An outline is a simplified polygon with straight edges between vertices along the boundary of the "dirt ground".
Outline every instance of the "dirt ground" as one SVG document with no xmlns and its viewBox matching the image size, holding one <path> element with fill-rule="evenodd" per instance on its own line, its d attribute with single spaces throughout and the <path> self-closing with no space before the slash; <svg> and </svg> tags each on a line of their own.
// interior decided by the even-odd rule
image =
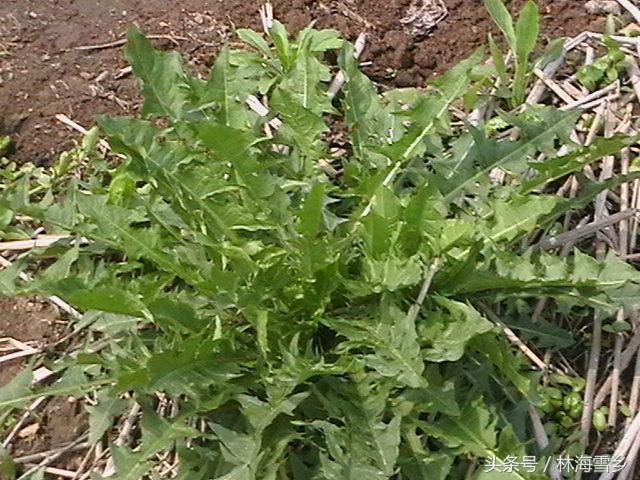
<svg viewBox="0 0 640 480">
<path fill-rule="evenodd" d="M 23 298 L 15 299 L 0 299 L 0 357 L 15 352 L 10 343 L 2 340 L 9 338 L 19 341 L 35 349 L 48 350 L 56 342 L 64 328 L 64 323 L 57 309 L 44 300 Z M 26 455 L 49 449 L 74 440 L 86 427 L 86 415 L 81 403 L 64 399 L 54 399 L 43 405 L 36 415 L 23 424 L 12 443 L 14 456 Z M 22 358 L 0 363 L 0 386 L 7 384 L 23 367 L 31 357 Z M 68 457 L 60 460 L 68 467 L 76 458 Z M 0 435 L 0 439 L 4 439 L 4 435 Z"/>
<path fill-rule="evenodd" d="M 50 341 L 55 340 L 57 333 L 56 322 L 59 322 L 57 311 L 44 302 L 33 299 L 12 299 L 0 298 L 0 341 L 4 338 L 13 338 L 35 349 L 45 348 Z M 18 359 L 0 364 L 0 386 L 8 383 L 19 370 L 22 362 Z M 0 347 L 10 348 L 3 342 Z M 0 357 L 4 355 L 4 351 L 0 350 Z"/>
<path fill-rule="evenodd" d="M 239 0 L 184 0 L 177 2 L 162 0 L 5 0 L 0 3 L 0 135 L 11 135 L 17 145 L 16 160 L 47 164 L 72 143 L 68 128 L 53 119 L 55 114 L 63 113 L 83 125 L 91 126 L 94 114 L 107 113 L 118 115 L 132 113 L 138 104 L 137 82 L 131 77 L 115 78 L 126 65 L 121 47 L 82 49 L 87 46 L 104 44 L 122 39 L 129 24 L 136 22 L 149 34 L 168 36 L 157 42 L 159 46 L 177 49 L 183 53 L 190 64 L 204 73 L 222 44 L 234 40 L 233 27 L 259 27 L 258 2 Z M 480 0 L 447 0 L 448 15 L 431 35 L 417 38 L 406 32 L 401 22 L 411 5 L 411 0 L 344 0 L 340 1 L 274 0 L 275 15 L 294 31 L 316 19 L 319 27 L 335 27 L 351 40 L 364 30 L 369 35 L 363 60 L 373 62 L 365 70 L 380 83 L 399 86 L 420 85 L 432 75 L 464 57 L 484 41 L 491 24 Z M 602 20 L 586 13 L 582 0 L 540 0 L 545 37 L 572 35 L 587 29 L 598 29 Z M 510 2 L 517 9 L 522 0 Z"/>
<path fill-rule="evenodd" d="M 18 162 L 50 163 L 78 137 L 53 117 L 62 114 L 89 128 L 96 114 L 134 114 L 139 104 L 137 80 L 121 72 L 127 66 L 121 40 L 130 24 L 136 22 L 149 34 L 164 37 L 153 41 L 160 47 L 178 49 L 194 70 L 205 74 L 220 47 L 234 40 L 234 27 L 259 27 L 259 2 L 239 0 L 0 0 L 0 135 L 10 135 L 17 147 L 12 157 Z M 492 26 L 481 0 L 445 0 L 449 13 L 430 35 L 416 37 L 406 31 L 401 20 L 418 0 L 273 0 L 275 16 L 295 32 L 316 19 L 318 27 L 338 29 L 351 41 L 361 32 L 368 33 L 367 46 L 362 58 L 367 73 L 379 83 L 388 86 L 419 86 L 432 76 L 463 58 L 484 41 Z M 56 311 L 37 300 L 0 300 L 0 337 L 10 337 L 44 347 L 56 336 Z M 18 454 L 44 450 L 71 441 L 86 422 L 79 406 L 62 400 L 49 403 L 34 421 L 39 428 L 19 442 Z M 574 35 L 585 30 L 602 30 L 603 19 L 586 13 L 582 0 L 540 0 L 544 38 Z M 0 385 L 4 384 L 24 365 L 20 360 L 0 365 Z M 523 0 L 513 0 L 510 4 L 515 10 L 523 4 Z"/>
</svg>

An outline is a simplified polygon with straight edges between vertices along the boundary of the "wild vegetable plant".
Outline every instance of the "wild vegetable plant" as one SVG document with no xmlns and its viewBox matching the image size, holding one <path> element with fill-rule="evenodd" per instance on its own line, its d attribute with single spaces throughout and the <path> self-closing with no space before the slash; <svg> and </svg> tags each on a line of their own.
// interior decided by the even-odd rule
<svg viewBox="0 0 640 480">
<path fill-rule="evenodd" d="M 619 45 L 608 37 L 604 37 L 603 41 L 607 47 L 607 53 L 590 64 L 582 66 L 578 71 L 576 76 L 582 85 L 592 91 L 596 90 L 603 85 L 609 84 L 615 81 L 619 78 L 619 71 L 624 65 L 625 55 Z"/>
<path fill-rule="evenodd" d="M 511 107 L 519 105 L 523 102 L 529 74 L 529 59 L 537 44 L 539 33 L 539 16 L 537 4 L 532 0 L 527 0 L 519 15 L 515 25 L 510 13 L 502 0 L 485 0 L 485 6 L 504 36 L 508 46 L 513 54 L 515 67 L 513 77 Z M 502 83 L 505 88 L 509 82 L 507 63 L 503 54 L 491 36 L 489 36 L 489 41 L 492 57 Z"/>
<path fill-rule="evenodd" d="M 157 51 L 135 27 L 130 33 L 127 56 L 140 79 L 145 99 L 141 118 L 98 118 L 99 128 L 120 160 L 109 164 L 96 151 L 95 132 L 60 170 L 47 172 L 48 186 L 35 188 L 30 171 L 6 175 L 0 204 L 12 222 L 3 229 L 28 234 L 35 225 L 71 237 L 19 260 L 0 272 L 2 294 L 58 295 L 85 313 L 73 326 L 85 343 L 63 360 L 48 365 L 57 372 L 50 386 L 34 388 L 29 368 L 0 392 L 0 409 L 16 408 L 41 395 L 79 395 L 94 391 L 97 405 L 89 407 L 90 442 L 114 438 L 113 423 L 137 401 L 143 412 L 135 446 L 110 446 L 118 480 L 155 479 L 164 468 L 157 455 L 170 450 L 179 458 L 176 479 L 430 479 L 495 478 L 472 466 L 487 459 L 530 454 L 549 455 L 536 447 L 526 415 L 530 405 L 543 405 L 538 391 L 539 375 L 501 333 L 506 324 L 527 340 L 555 350 L 573 343 L 567 332 L 545 321 L 531 323 L 532 299 L 550 298 L 550 307 L 566 313 L 594 308 L 607 312 L 637 302 L 638 272 L 612 255 L 601 262 L 577 250 L 562 259 L 533 245 L 568 211 L 587 202 L 613 182 L 592 183 L 579 176 L 580 194 L 570 202 L 545 191 L 559 179 L 631 143 L 621 135 L 561 154 L 580 113 L 540 106 L 503 117 L 506 126 L 520 129 L 519 140 L 500 141 L 475 128 L 452 121 L 449 111 L 471 90 L 483 54 L 480 50 L 424 89 L 398 89 L 381 93 L 358 68 L 351 45 L 332 30 L 305 29 L 293 40 L 277 21 L 267 37 L 247 29 L 238 32 L 249 49 L 223 49 L 206 81 L 186 73 L 178 54 Z M 340 97 L 333 102 L 326 91 L 335 69 L 325 59 L 334 50 L 346 82 Z M 531 39 L 518 47 L 517 99 L 521 97 Z M 268 98 L 268 116 L 257 115 L 245 102 L 252 95 Z M 497 166 L 508 172 L 506 184 L 494 184 L 486 174 Z M 517 473 L 507 478 L 546 479 L 541 467 L 538 473 Z M 18 274 L 31 266 L 34 280 L 23 283 Z"/>
<path fill-rule="evenodd" d="M 2 155 L 6 154 L 10 152 L 12 146 L 12 142 L 10 137 L 8 136 L 0 136 L 0 155 Z"/>
</svg>

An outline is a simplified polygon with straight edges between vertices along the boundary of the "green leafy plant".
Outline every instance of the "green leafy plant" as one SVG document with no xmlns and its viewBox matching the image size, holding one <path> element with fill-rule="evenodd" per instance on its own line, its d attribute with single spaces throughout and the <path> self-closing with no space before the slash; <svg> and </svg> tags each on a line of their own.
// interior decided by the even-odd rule
<svg viewBox="0 0 640 480">
<path fill-rule="evenodd" d="M 543 400 L 540 409 L 550 421 L 545 425 L 550 434 L 555 438 L 562 438 L 569 443 L 569 448 L 575 448 L 575 444 L 571 444 L 571 440 L 575 440 L 575 427 L 580 419 L 582 412 L 582 393 L 584 389 L 584 380 L 580 378 L 574 378 L 564 375 L 554 374 L 550 376 L 550 384 L 541 388 L 540 394 Z"/>
<path fill-rule="evenodd" d="M 13 147 L 13 143 L 10 137 L 8 136 L 0 136 L 0 156 L 6 155 L 6 154 L 10 153 Z"/>
<path fill-rule="evenodd" d="M 621 135 L 559 155 L 560 145 L 566 144 L 580 114 L 541 107 L 504 117 L 522 131 L 518 140 L 500 142 L 483 131 L 453 123 L 448 112 L 474 87 L 470 72 L 484 59 L 481 50 L 423 89 L 390 90 L 381 95 L 357 66 L 352 47 L 332 30 L 305 29 L 293 40 L 276 21 L 267 38 L 246 29 L 238 32 L 250 49 L 223 49 L 206 81 L 186 73 L 177 54 L 156 51 L 138 29 L 130 30 L 127 56 L 141 82 L 145 100 L 141 118 L 98 118 L 99 127 L 119 159 L 111 164 L 96 152 L 95 132 L 60 164 L 45 172 L 26 169 L 5 175 L 0 203 L 13 219 L 14 229 L 29 235 L 37 227 L 69 236 L 49 248 L 36 250 L 0 272 L 1 293 L 58 295 L 85 313 L 73 326 L 86 345 L 50 367 L 55 371 L 49 387 L 33 387 L 29 368 L 0 391 L 0 409 L 11 410 L 38 396 L 96 394 L 97 404 L 88 408 L 91 442 L 110 436 L 113 420 L 137 403 L 143 413 L 136 447 L 110 446 L 118 480 L 135 480 L 160 475 L 159 453 L 172 450 L 180 460 L 176 479 L 461 479 L 484 458 L 539 453 L 523 416 L 530 404 L 543 405 L 538 386 L 540 376 L 503 336 L 504 321 L 534 339 L 552 336 L 545 324 L 531 325 L 532 299 L 548 297 L 565 313 L 575 308 L 596 308 L 605 313 L 636 301 L 639 274 L 612 254 L 601 262 L 579 251 L 563 258 L 523 246 L 523 240 L 542 235 L 569 210 L 612 186 L 613 181 L 594 183 L 579 177 L 580 195 L 570 202 L 544 192 L 554 181 L 632 143 Z M 326 94 L 335 68 L 326 62 L 328 50 L 338 50 L 338 64 L 346 83 L 338 100 Z M 533 36 L 519 46 L 518 95 L 522 95 L 525 62 Z M 486 174 L 497 166 L 508 172 L 506 185 L 494 184 Z M 247 98 L 268 97 L 269 113 L 247 107 Z M 342 158 L 332 158 L 336 137 L 342 138 Z M 521 473 L 512 478 L 545 479 L 541 469 L 538 474 Z M 19 274 L 30 267 L 34 281 L 22 282 Z M 532 6 L 519 23 L 533 22 Z"/>
<path fill-rule="evenodd" d="M 625 55 L 618 44 L 605 36 L 604 41 L 607 48 L 607 53 L 590 64 L 582 66 L 577 73 L 577 78 L 581 84 L 590 90 L 593 91 L 604 85 L 609 84 L 617 80 L 619 76 L 619 71 L 623 66 Z"/>
<path fill-rule="evenodd" d="M 492 18 L 503 34 L 514 57 L 515 69 L 513 75 L 513 80 L 511 106 L 519 105 L 523 102 L 529 73 L 529 59 L 537 44 L 539 33 L 539 14 L 537 4 L 532 0 L 528 0 L 523 7 L 515 24 L 510 13 L 502 0 L 485 0 L 485 5 Z M 489 40 L 493 61 L 500 78 L 505 88 L 508 82 L 507 65 L 504 56 L 491 36 L 489 36 Z"/>
</svg>

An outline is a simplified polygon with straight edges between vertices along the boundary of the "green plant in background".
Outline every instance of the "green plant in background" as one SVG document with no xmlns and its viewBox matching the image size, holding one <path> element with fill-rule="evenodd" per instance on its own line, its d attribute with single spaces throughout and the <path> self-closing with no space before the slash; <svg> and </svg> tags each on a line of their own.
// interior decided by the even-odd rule
<svg viewBox="0 0 640 480">
<path fill-rule="evenodd" d="M 9 454 L 4 447 L 0 447 L 0 479 L 5 480 L 12 480 L 17 478 L 16 469 L 15 463 Z"/>
<path fill-rule="evenodd" d="M 568 212 L 624 178 L 594 184 L 580 177 L 581 193 L 571 201 L 544 192 L 553 182 L 633 143 L 621 135 L 560 155 L 558 146 L 566 144 L 580 114 L 542 106 L 504 117 L 521 131 L 519 140 L 499 142 L 480 129 L 462 129 L 451 122 L 448 110 L 474 88 L 470 73 L 484 58 L 481 50 L 424 89 L 400 89 L 378 94 L 372 82 L 358 69 L 352 47 L 334 31 L 305 29 L 293 40 L 276 21 L 266 37 L 245 29 L 238 33 L 252 49 L 223 49 L 206 81 L 186 73 L 177 54 L 156 51 L 137 29 L 130 31 L 127 55 L 144 88 L 143 118 L 99 118 L 100 129 L 122 161 L 113 166 L 95 152 L 95 132 L 61 164 L 43 172 L 29 169 L 5 173 L 0 199 L 2 210 L 29 219 L 12 227 L 28 236 L 38 227 L 70 237 L 49 248 L 37 250 L 0 272 L 1 293 L 59 295 L 85 313 L 73 326 L 86 343 L 72 355 L 49 366 L 56 374 L 50 387 L 34 389 L 29 368 L 0 391 L 0 409 L 11 410 L 41 395 L 79 395 L 95 391 L 97 405 L 89 407 L 90 443 L 108 436 L 114 419 L 137 401 L 143 411 L 137 448 L 111 446 L 117 480 L 136 480 L 152 474 L 162 451 L 174 451 L 180 460 L 177 479 L 372 479 L 433 480 L 494 477 L 469 467 L 491 457 L 550 455 L 536 447 L 524 415 L 531 404 L 542 407 L 550 392 L 538 388 L 540 376 L 501 334 L 505 324 L 545 348 L 562 348 L 573 342 L 569 333 L 547 322 L 531 323 L 531 300 L 548 296 L 563 313 L 586 307 L 609 313 L 634 302 L 640 278 L 635 270 L 611 254 L 602 263 L 577 250 L 566 258 L 522 247 L 523 240 L 547 231 Z M 347 147 L 337 176 L 320 168 L 331 156 L 331 129 L 343 123 Z M 324 55 L 338 49 L 338 64 L 346 79 L 342 96 L 335 101 L 326 94 L 332 71 Z M 526 44 L 517 45 L 516 99 L 522 97 L 533 30 L 528 30 Z M 247 97 L 259 94 L 269 97 L 269 113 L 262 117 L 246 106 Z M 497 166 L 509 172 L 506 185 L 495 185 L 486 174 Z M 534 7 L 526 6 L 515 32 L 532 22 Z M 38 267 L 33 282 L 23 283 L 18 276 L 29 266 Z M 541 472 L 508 477 L 533 480 L 547 477 Z M 173 407 L 160 416 L 159 395 Z M 563 407 L 570 417 L 576 408 L 572 401 Z"/>
<path fill-rule="evenodd" d="M 590 64 L 582 66 L 577 73 L 577 78 L 583 86 L 592 91 L 596 90 L 617 80 L 619 76 L 619 71 L 624 65 L 625 55 L 618 43 L 609 38 L 605 37 L 603 41 L 607 47 L 607 53 Z"/>
<path fill-rule="evenodd" d="M 533 0 L 528 0 L 523 7 L 515 24 L 511 15 L 502 0 L 485 0 L 485 5 L 491 16 L 503 34 L 514 57 L 515 69 L 513 74 L 512 97 L 510 101 L 512 107 L 519 105 L 523 102 L 529 74 L 529 59 L 537 44 L 539 33 L 539 16 L 537 4 Z M 504 56 L 491 36 L 489 36 L 489 41 L 492 57 L 503 86 L 506 87 L 509 83 L 508 69 Z"/>
<path fill-rule="evenodd" d="M 540 410 L 549 420 L 545 425 L 548 435 L 557 441 L 564 441 L 567 448 L 567 453 L 577 456 L 581 454 L 578 442 L 579 436 L 576 431 L 582 412 L 583 393 L 585 382 L 582 378 L 575 378 L 558 374 L 551 374 L 549 380 L 549 384 L 541 388 L 540 392 L 542 399 Z M 594 420 L 594 425 L 598 427 L 597 421 Z"/>
<path fill-rule="evenodd" d="M 11 152 L 11 151 L 13 147 L 13 143 L 10 137 L 8 136 L 0 136 L 0 156 L 2 156 L 6 155 Z"/>
</svg>

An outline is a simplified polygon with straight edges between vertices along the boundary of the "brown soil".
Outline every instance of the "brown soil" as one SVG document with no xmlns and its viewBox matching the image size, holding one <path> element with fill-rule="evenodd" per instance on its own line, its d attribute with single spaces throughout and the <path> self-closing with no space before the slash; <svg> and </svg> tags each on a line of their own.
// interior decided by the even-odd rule
<svg viewBox="0 0 640 480">
<path fill-rule="evenodd" d="M 61 398 L 51 400 L 40 408 L 22 427 L 12 444 L 12 454 L 17 457 L 58 447 L 76 439 L 86 428 L 86 415 L 80 402 Z M 56 309 L 49 304 L 36 299 L 24 298 L 10 299 L 0 298 L 0 338 L 9 337 L 27 344 L 32 347 L 45 350 L 58 339 L 64 326 Z M 29 357 L 1 363 L 0 368 L 0 387 L 6 385 L 29 361 Z M 77 455 L 59 459 L 55 465 L 68 466 L 73 465 Z M 4 433 L 0 424 L 0 438 L 4 438 Z M 0 351 L 1 357 L 10 351 Z M 8 343 L 1 343 L 0 347 L 6 347 Z"/>
<path fill-rule="evenodd" d="M 22 298 L 14 299 L 0 299 L 0 338 L 9 337 L 29 345 L 34 348 L 44 348 L 57 337 L 57 333 L 60 329 L 56 324 L 58 316 L 57 311 L 49 305 L 38 300 Z M 0 364 L 0 386 L 6 385 L 20 369 L 26 360 L 18 359 Z M 1 357 L 10 352 L 0 352 Z M 4 343 L 0 343 L 0 348 L 7 345 Z"/>
<path fill-rule="evenodd" d="M 68 399 L 62 398 L 53 398 L 36 412 L 24 425 L 11 445 L 11 453 L 14 458 L 50 450 L 62 447 L 78 439 L 87 429 L 87 415 L 82 401 L 77 401 L 72 397 Z M 81 453 L 71 452 L 60 458 L 50 466 L 72 470 L 78 467 L 82 457 Z"/>
<path fill-rule="evenodd" d="M 233 27 L 259 27 L 257 10 L 261 2 L 247 2 L 243 0 L 185 0 L 178 2 L 163 0 L 4 0 L 0 5 L 0 135 L 11 135 L 17 143 L 16 160 L 48 163 L 72 144 L 70 132 L 52 117 L 61 112 L 85 126 L 91 126 L 94 114 L 105 113 L 117 115 L 131 113 L 138 107 L 137 81 L 130 77 L 115 79 L 116 73 L 126 65 L 121 47 L 79 51 L 77 47 L 110 42 L 121 38 L 130 23 L 138 22 L 147 33 L 174 36 L 176 40 L 160 40 L 159 46 L 178 49 L 199 71 L 204 72 L 221 45 L 233 39 Z M 368 46 L 362 60 L 374 62 L 365 70 L 380 83 L 399 86 L 420 85 L 432 75 L 464 57 L 484 41 L 491 25 L 481 0 L 445 0 L 450 13 L 429 37 L 415 38 L 405 32 L 400 22 L 412 0 L 323 0 L 274 0 L 275 15 L 294 31 L 315 19 L 319 27 L 335 27 L 349 39 L 354 39 L 361 30 L 369 33 Z M 586 29 L 599 29 L 602 20 L 586 13 L 582 2 L 575 0 L 540 0 L 544 37 L 570 36 Z M 512 7 L 519 8 L 523 0 L 513 0 Z"/>
</svg>

